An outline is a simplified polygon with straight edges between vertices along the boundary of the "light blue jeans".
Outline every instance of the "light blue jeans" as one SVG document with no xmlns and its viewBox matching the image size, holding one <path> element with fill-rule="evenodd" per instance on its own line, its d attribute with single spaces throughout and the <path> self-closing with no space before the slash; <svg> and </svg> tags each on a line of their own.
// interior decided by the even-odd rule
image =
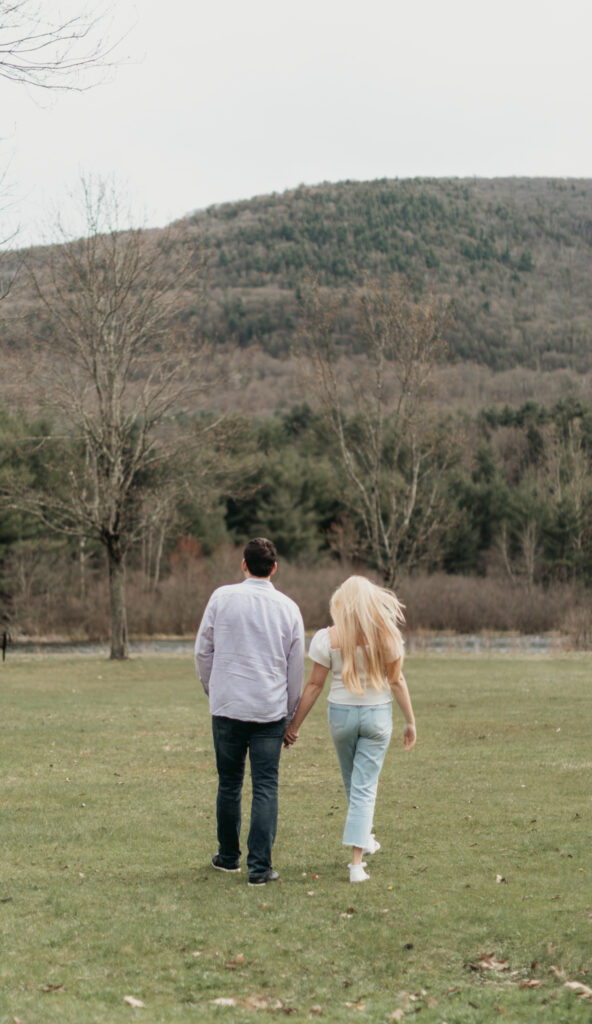
<svg viewBox="0 0 592 1024">
<path fill-rule="evenodd" d="M 329 730 L 338 756 L 348 804 L 348 810 L 342 843 L 365 848 L 371 831 L 379 776 L 392 733 L 392 702 L 378 705 L 344 705 L 328 703 Z"/>
</svg>

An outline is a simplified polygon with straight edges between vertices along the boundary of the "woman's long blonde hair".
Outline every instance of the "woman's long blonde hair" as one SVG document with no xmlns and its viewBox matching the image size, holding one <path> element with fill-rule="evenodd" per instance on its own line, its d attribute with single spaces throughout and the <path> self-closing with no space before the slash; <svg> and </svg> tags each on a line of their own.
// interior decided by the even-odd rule
<svg viewBox="0 0 592 1024">
<path fill-rule="evenodd" d="M 388 689 L 387 666 L 399 657 L 403 657 L 404 641 L 398 626 L 404 622 L 403 607 L 393 592 L 374 584 L 365 577 L 355 575 L 348 578 L 333 594 L 330 604 L 330 613 L 338 635 L 342 666 L 342 680 L 345 687 L 355 693 L 364 693 L 364 687 L 360 679 L 357 650 L 362 649 L 368 685 L 376 690 Z"/>
</svg>

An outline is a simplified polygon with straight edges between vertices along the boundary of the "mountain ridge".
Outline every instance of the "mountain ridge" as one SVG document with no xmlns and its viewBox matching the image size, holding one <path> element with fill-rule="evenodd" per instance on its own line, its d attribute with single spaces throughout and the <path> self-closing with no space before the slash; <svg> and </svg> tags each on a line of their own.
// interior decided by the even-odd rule
<svg viewBox="0 0 592 1024">
<path fill-rule="evenodd" d="M 207 207 L 174 222 L 169 229 L 150 229 L 150 235 L 173 229 L 203 251 L 206 266 L 204 296 L 179 294 L 179 317 L 194 335 L 241 349 L 256 345 L 272 356 L 286 358 L 297 342 L 299 326 L 298 296 L 305 279 L 314 275 L 323 289 L 341 294 L 346 308 L 343 347 L 357 351 L 356 295 L 367 277 L 383 280 L 394 274 L 404 275 L 417 298 L 432 293 L 452 303 L 453 321 L 448 337 L 449 361 L 470 361 L 498 371 L 522 366 L 541 371 L 564 369 L 586 374 L 592 367 L 592 178 L 416 178 L 324 183 Z M 23 300 L 34 313 L 30 296 L 16 288 L 0 308 L 0 316 L 19 314 L 18 302 Z M 4 341 L 10 342 L 10 328 L 1 330 Z"/>
<path fill-rule="evenodd" d="M 452 361 L 472 360 L 499 370 L 522 364 L 537 369 L 569 368 L 583 372 L 590 368 L 592 329 L 592 179 L 523 178 L 421 178 L 332 183 L 308 186 L 197 211 L 184 220 L 202 232 L 210 265 L 210 286 L 218 301 L 217 320 L 221 338 L 234 336 L 239 346 L 257 341 L 270 352 L 284 353 L 296 310 L 291 298 L 310 273 L 327 289 L 357 290 L 366 275 L 383 279 L 394 273 L 404 274 L 417 295 L 430 290 L 451 300 L 456 318 L 448 344 Z"/>
</svg>

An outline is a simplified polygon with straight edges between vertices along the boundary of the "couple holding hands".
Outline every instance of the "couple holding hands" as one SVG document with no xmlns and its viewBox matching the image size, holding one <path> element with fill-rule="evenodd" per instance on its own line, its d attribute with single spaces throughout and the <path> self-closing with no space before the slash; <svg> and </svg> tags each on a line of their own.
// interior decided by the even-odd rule
<svg viewBox="0 0 592 1024">
<path fill-rule="evenodd" d="M 329 730 L 337 753 L 348 804 L 342 843 L 352 848 L 348 880 L 354 884 L 368 880 L 364 856 L 374 854 L 380 847 L 372 832 L 378 780 L 392 732 L 392 698 L 396 701 L 404 716 L 403 744 L 408 751 L 415 745 L 416 735 L 413 709 L 402 669 L 404 649 L 400 628 L 404 617 L 397 596 L 360 576 L 351 576 L 334 593 L 330 604 L 331 626 L 315 633 L 309 648 L 312 670 L 303 692 L 304 660 L 304 627 L 297 604 L 274 587 L 271 579 L 277 569 L 277 553 L 272 541 L 257 537 L 245 546 L 242 563 L 244 581 L 215 589 L 206 607 L 195 641 L 195 658 L 198 675 L 209 698 L 218 778 L 217 809 L 218 852 L 212 859 L 212 866 L 223 871 L 240 871 L 241 796 L 247 752 L 251 763 L 252 799 L 247 861 L 249 885 L 262 885 L 280 878 L 272 866 L 272 850 L 277 827 L 279 762 L 282 746 L 290 747 L 298 739 L 300 726 L 317 700 L 331 671 L 328 711 Z"/>
</svg>

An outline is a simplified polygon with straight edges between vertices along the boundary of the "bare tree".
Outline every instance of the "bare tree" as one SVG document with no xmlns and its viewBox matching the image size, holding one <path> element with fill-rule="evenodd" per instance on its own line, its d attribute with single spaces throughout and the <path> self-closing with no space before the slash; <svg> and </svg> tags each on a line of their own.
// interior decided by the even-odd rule
<svg viewBox="0 0 592 1024">
<path fill-rule="evenodd" d="M 533 592 L 537 562 L 538 545 L 537 524 L 533 519 L 529 519 L 524 528 L 521 535 L 521 543 L 525 577 L 528 594 L 531 596 Z"/>
<path fill-rule="evenodd" d="M 363 290 L 359 302 L 359 320 L 365 353 L 346 376 L 336 340 L 342 301 L 323 297 L 317 284 L 310 285 L 304 298 L 306 346 L 312 358 L 319 395 L 333 431 L 346 483 L 343 499 L 352 518 L 360 524 L 365 550 L 390 587 L 394 584 L 400 558 L 412 564 L 441 525 L 441 489 L 443 471 L 449 460 L 450 440 L 431 418 L 428 399 L 432 373 L 445 348 L 444 333 L 448 320 L 447 309 L 433 301 L 413 302 L 402 280 L 394 279 L 386 288 L 372 282 Z"/>
<path fill-rule="evenodd" d="M 153 592 L 157 590 L 160 580 L 162 560 L 167 536 L 179 518 L 178 497 L 178 487 L 175 481 L 171 481 L 156 494 L 148 495 L 142 517 L 143 529 L 141 540 L 143 571 L 146 579 L 146 589 Z"/>
<path fill-rule="evenodd" d="M 54 10 L 48 15 L 44 9 L 49 5 L 32 0 L 0 0 L 0 77 L 22 84 L 47 89 L 78 89 L 82 87 L 81 73 L 93 68 L 105 66 L 115 46 L 107 40 L 101 32 L 107 27 L 108 9 L 94 10 L 86 7 L 69 17 L 63 16 Z"/>
<path fill-rule="evenodd" d="M 571 524 L 565 532 L 566 546 L 565 555 L 575 575 L 581 566 L 589 547 L 592 534 L 592 470 L 590 456 L 581 420 L 576 417 L 563 427 L 557 424 L 551 424 L 542 432 L 545 439 L 545 459 L 542 469 L 537 475 L 536 488 L 545 504 L 549 504 L 556 514 Z"/>
<path fill-rule="evenodd" d="M 111 616 L 111 658 L 127 656 L 127 627 L 125 593 L 125 565 L 127 552 L 155 514 L 149 496 L 169 488 L 180 443 L 175 418 L 199 383 L 196 346 L 186 344 L 175 323 L 180 307 L 187 302 L 186 289 L 191 289 L 193 302 L 199 287 L 200 267 L 195 238 L 186 238 L 181 227 L 172 227 L 167 233 L 117 229 L 119 201 L 113 189 L 85 184 L 83 190 L 88 236 L 73 242 L 65 239 L 47 250 L 31 250 L 28 261 L 29 274 L 40 306 L 30 314 L 35 340 L 33 380 L 43 389 L 43 404 L 55 410 L 57 431 L 46 443 L 47 452 L 61 450 L 70 461 L 66 476 L 57 465 L 52 472 L 52 484 L 37 494 L 21 491 L 17 502 L 57 531 L 103 545 L 109 568 Z"/>
</svg>

